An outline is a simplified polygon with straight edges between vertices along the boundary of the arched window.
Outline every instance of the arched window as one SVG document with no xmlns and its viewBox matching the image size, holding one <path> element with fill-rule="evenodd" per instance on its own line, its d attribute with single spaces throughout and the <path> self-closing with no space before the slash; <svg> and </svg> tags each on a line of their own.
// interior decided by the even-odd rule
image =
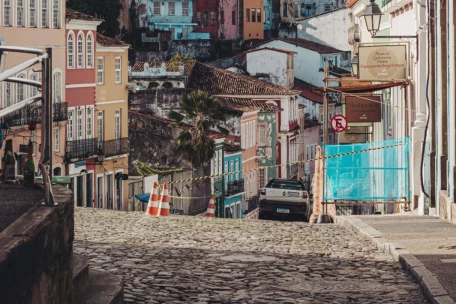
<svg viewBox="0 0 456 304">
<path fill-rule="evenodd" d="M 62 73 L 58 70 L 53 72 L 53 102 L 56 103 L 60 103 L 62 100 Z"/>
<path fill-rule="evenodd" d="M 77 62 L 78 68 L 84 68 L 84 36 L 82 32 L 78 34 L 77 43 L 77 52 L 78 64 Z"/>
<path fill-rule="evenodd" d="M 73 68 L 75 67 L 74 56 L 74 50 L 75 52 L 74 43 L 74 35 L 71 31 L 68 36 L 67 49 L 67 54 L 68 68 Z"/>
<path fill-rule="evenodd" d="M 86 44 L 87 50 L 87 68 L 93 68 L 94 64 L 93 47 L 93 35 L 90 31 L 87 36 L 87 46 Z"/>
<path fill-rule="evenodd" d="M 26 89 L 24 84 L 19 84 L 19 82 L 16 86 L 16 103 L 18 103 L 26 99 Z M 21 78 L 26 78 L 25 75 L 26 74 L 20 74 L 16 77 Z"/>
</svg>

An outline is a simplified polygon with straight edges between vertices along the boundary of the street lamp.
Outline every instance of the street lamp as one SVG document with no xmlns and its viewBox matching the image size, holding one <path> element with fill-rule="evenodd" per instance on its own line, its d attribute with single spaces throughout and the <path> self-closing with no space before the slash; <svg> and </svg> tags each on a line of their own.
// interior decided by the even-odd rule
<svg viewBox="0 0 456 304">
<path fill-rule="evenodd" d="M 375 2 L 375 0 L 370 0 L 370 2 L 366 7 L 363 14 L 360 16 L 363 16 L 365 20 L 366 25 L 369 32 L 371 33 L 372 37 L 374 37 L 380 27 L 381 17 L 383 14 L 380 9 L 378 5 Z"/>
<path fill-rule="evenodd" d="M 105 158 L 105 156 L 104 152 L 101 147 L 101 145 L 97 151 L 97 162 L 101 164 L 102 164 Z"/>
<path fill-rule="evenodd" d="M 355 53 L 353 57 L 352 58 L 351 62 L 352 74 L 357 77 L 359 68 L 359 60 L 358 53 Z"/>
</svg>

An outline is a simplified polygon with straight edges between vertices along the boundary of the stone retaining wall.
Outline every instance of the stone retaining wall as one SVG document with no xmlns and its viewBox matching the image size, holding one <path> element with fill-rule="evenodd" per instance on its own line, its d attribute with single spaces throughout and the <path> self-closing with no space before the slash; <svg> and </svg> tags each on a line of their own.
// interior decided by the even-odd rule
<svg viewBox="0 0 456 304">
<path fill-rule="evenodd" d="M 52 207 L 41 206 L 39 202 L 0 234 L 0 287 L 1 303 L 17 303 L 64 304 L 73 302 L 72 265 L 74 230 L 74 212 L 73 195 L 71 191 L 61 186 L 54 186 L 53 189 L 58 206 Z"/>
</svg>

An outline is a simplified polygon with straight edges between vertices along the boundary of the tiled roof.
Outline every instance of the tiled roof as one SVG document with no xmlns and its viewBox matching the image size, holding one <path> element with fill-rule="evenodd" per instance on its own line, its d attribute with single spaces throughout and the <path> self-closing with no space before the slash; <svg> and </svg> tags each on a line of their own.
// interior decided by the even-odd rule
<svg viewBox="0 0 456 304">
<path fill-rule="evenodd" d="M 196 62 L 190 78 L 190 88 L 202 90 L 214 95 L 278 95 L 295 95 L 297 92 L 259 80 L 249 76 L 235 73 L 222 69 L 214 67 L 204 63 Z"/>
<path fill-rule="evenodd" d="M 337 53 L 344 52 L 342 51 L 334 48 L 330 46 L 319 43 L 312 41 L 300 38 L 274 38 L 274 39 L 267 41 L 256 46 L 257 47 L 261 45 L 263 45 L 272 41 L 282 41 L 291 44 L 295 45 L 317 52 L 321 54 Z"/>
<path fill-rule="evenodd" d="M 312 91 L 308 89 L 303 86 L 299 85 L 296 85 L 292 88 L 300 91 L 300 96 L 301 96 L 312 101 L 319 103 L 323 103 L 323 96 Z"/>
<path fill-rule="evenodd" d="M 104 21 L 104 20 L 97 18 L 93 16 L 88 15 L 74 10 L 67 8 L 66 11 L 66 18 L 69 19 L 81 20 L 90 21 L 100 21 L 100 22 Z"/>
<path fill-rule="evenodd" d="M 359 1 L 357 0 L 351 0 L 347 3 L 346 8 L 350 8 Z"/>
<path fill-rule="evenodd" d="M 263 112 L 280 112 L 282 109 L 276 106 L 260 101 L 256 101 L 249 98 L 245 98 L 223 97 L 217 97 L 221 104 L 226 107 L 231 109 L 240 111 L 244 112 L 248 112 L 252 111 L 259 110 Z"/>
<path fill-rule="evenodd" d="M 296 54 L 297 52 L 282 49 L 278 48 L 264 47 L 262 48 L 258 48 L 246 51 L 243 53 L 248 53 L 255 52 L 263 50 L 270 50 L 284 53 L 291 54 Z"/>
<path fill-rule="evenodd" d="M 121 40 L 108 37 L 105 36 L 99 33 L 98 32 L 96 36 L 97 43 L 101 45 L 103 47 L 130 47 L 130 45 L 123 42 Z"/>
<path fill-rule="evenodd" d="M 129 113 L 144 117 L 145 118 L 161 122 L 162 123 L 168 125 L 172 124 L 173 122 L 172 120 L 160 117 L 150 114 L 140 112 L 132 110 L 129 110 Z M 208 134 L 211 138 L 216 139 L 224 138 L 225 137 L 221 134 L 215 131 L 209 131 Z M 191 125 L 187 124 L 183 124 L 184 127 L 191 127 Z"/>
<path fill-rule="evenodd" d="M 148 62 L 150 68 L 157 68 L 161 67 L 162 63 L 165 63 L 166 69 L 167 71 L 174 72 L 178 72 L 180 68 L 172 68 L 171 66 L 171 62 L 167 61 L 163 62 L 164 61 L 160 61 L 156 62 Z M 184 63 L 184 72 L 185 76 L 189 76 L 196 62 L 196 60 L 189 60 Z M 132 68 L 132 72 L 143 72 L 144 70 L 144 66 L 145 62 L 139 61 L 134 64 Z"/>
<path fill-rule="evenodd" d="M 243 151 L 243 150 L 240 145 L 236 145 L 227 143 L 224 143 L 224 148 L 225 152 L 230 153 L 234 153 Z"/>
</svg>

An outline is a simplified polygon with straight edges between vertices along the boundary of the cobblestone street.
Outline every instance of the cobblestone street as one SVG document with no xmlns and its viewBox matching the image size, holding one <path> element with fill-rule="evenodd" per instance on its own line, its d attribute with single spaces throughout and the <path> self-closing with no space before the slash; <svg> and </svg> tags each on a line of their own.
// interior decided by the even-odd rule
<svg viewBox="0 0 456 304">
<path fill-rule="evenodd" d="M 165 218 L 145 217 L 144 213 L 131 213 L 77 208 L 75 212 L 75 252 L 89 257 L 91 269 L 102 269 L 122 277 L 125 283 L 124 291 L 126 303 L 409 303 L 427 303 L 419 288 L 392 258 L 379 251 L 370 242 L 339 225 L 311 225 L 299 222 L 259 221 L 212 219 L 201 217 L 173 216 Z"/>
</svg>

